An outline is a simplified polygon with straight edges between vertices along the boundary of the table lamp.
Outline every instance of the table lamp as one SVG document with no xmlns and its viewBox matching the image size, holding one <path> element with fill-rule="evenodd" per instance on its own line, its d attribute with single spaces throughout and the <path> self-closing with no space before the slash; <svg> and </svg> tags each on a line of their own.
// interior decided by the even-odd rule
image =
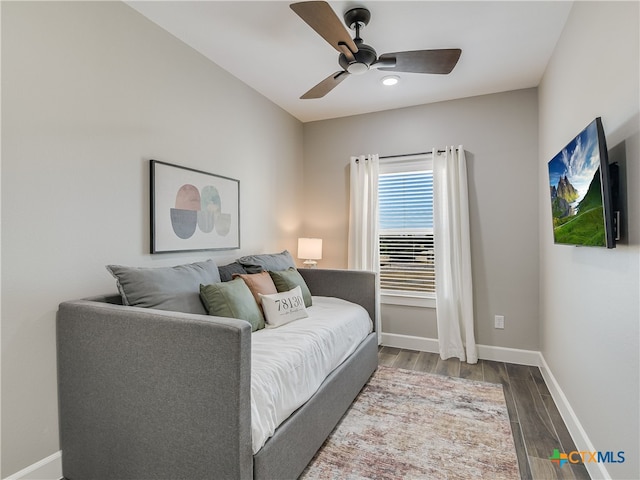
<svg viewBox="0 0 640 480">
<path fill-rule="evenodd" d="M 317 264 L 316 260 L 322 259 L 322 239 L 316 238 L 298 238 L 298 258 L 306 260 L 303 263 L 306 268 L 315 268 Z"/>
</svg>

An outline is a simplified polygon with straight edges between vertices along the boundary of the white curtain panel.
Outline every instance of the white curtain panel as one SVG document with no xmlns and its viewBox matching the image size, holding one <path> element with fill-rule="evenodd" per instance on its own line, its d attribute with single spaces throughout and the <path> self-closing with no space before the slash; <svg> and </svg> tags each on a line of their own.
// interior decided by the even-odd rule
<svg viewBox="0 0 640 480">
<path fill-rule="evenodd" d="M 356 156 L 350 158 L 350 204 L 348 250 L 348 269 L 373 271 L 379 274 L 378 216 L 378 188 L 379 160 L 378 155 Z M 374 319 L 379 343 L 381 338 L 380 310 L 379 295 L 379 284 L 377 280 L 376 285 L 376 318 Z"/>
<path fill-rule="evenodd" d="M 475 342 L 473 306 L 468 195 L 466 163 L 463 146 L 456 148 L 449 146 L 444 154 L 433 150 L 434 212 L 434 236 L 436 267 L 436 299 L 439 351 L 442 359 L 456 357 L 469 363 L 477 363 L 477 351 Z"/>
</svg>

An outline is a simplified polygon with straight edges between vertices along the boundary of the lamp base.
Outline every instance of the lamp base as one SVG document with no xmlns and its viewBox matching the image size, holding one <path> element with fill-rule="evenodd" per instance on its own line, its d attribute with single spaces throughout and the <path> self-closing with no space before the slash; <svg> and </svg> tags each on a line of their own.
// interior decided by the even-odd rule
<svg viewBox="0 0 640 480">
<path fill-rule="evenodd" d="M 303 264 L 305 268 L 316 268 L 317 266 L 317 262 L 314 260 L 305 260 L 303 263 Z"/>
</svg>

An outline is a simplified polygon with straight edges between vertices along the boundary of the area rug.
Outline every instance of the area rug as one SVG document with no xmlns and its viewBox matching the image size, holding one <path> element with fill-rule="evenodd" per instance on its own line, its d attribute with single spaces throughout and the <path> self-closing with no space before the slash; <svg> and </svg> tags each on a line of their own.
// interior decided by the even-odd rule
<svg viewBox="0 0 640 480">
<path fill-rule="evenodd" d="M 322 447 L 302 474 L 301 479 L 394 479 L 490 479 L 495 480 L 520 478 L 514 443 L 502 386 L 489 383 L 380 366 Z"/>
</svg>

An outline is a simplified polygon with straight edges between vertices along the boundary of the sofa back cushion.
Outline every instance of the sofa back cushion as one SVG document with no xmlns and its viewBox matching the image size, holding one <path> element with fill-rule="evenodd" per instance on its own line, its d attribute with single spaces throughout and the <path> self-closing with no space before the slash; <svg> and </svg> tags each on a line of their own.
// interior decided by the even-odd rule
<svg viewBox="0 0 640 480">
<path fill-rule="evenodd" d="M 222 282 L 226 282 L 232 280 L 235 274 L 246 274 L 248 273 L 242 265 L 236 261 L 222 266 L 218 266 L 220 277 Z"/>
<path fill-rule="evenodd" d="M 199 284 L 213 284 L 221 281 L 216 264 L 210 260 L 171 267 L 155 267 L 147 268 L 116 265 L 107 265 L 107 269 L 115 278 L 124 305 L 151 308 L 188 313 L 208 314 L 200 298 Z"/>
<path fill-rule="evenodd" d="M 279 271 L 286 270 L 290 268 L 295 268 L 295 263 L 293 258 L 287 250 L 281 251 L 283 252 L 272 254 L 263 254 L 244 256 L 236 260 L 245 268 L 247 273 L 259 273 L 263 271 Z"/>
</svg>

